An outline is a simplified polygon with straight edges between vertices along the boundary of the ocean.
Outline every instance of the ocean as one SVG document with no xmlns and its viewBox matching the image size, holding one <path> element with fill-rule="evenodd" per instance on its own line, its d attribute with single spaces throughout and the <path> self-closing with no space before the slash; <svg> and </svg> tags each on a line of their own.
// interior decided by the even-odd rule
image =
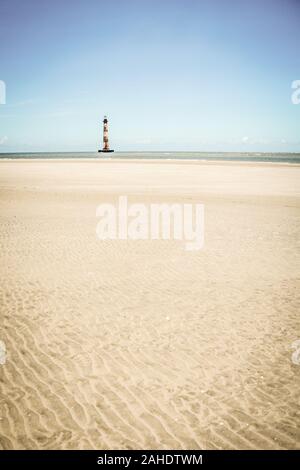
<svg viewBox="0 0 300 470">
<path fill-rule="evenodd" d="M 107 154 L 95 152 L 69 152 L 13 153 L 0 153 L 0 159 L 88 159 L 93 158 L 109 160 L 112 159 L 142 159 L 144 160 L 151 159 L 184 160 L 213 161 L 248 162 L 270 162 L 279 163 L 300 164 L 300 153 L 265 153 L 253 152 L 249 153 L 221 152 L 183 152 L 165 151 L 163 152 L 116 152 Z"/>
</svg>

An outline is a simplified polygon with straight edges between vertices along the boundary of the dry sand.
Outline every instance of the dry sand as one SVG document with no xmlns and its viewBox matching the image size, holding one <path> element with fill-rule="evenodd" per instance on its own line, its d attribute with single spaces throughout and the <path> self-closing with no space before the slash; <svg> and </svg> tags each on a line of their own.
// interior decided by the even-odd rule
<svg viewBox="0 0 300 470">
<path fill-rule="evenodd" d="M 0 232 L 1 254 L 0 276 L 1 340 L 6 343 L 7 361 L 0 368 L 0 447 L 4 449 L 115 449 L 119 448 L 292 449 L 300 447 L 300 365 L 293 364 L 291 343 L 300 338 L 299 313 L 300 167 L 277 164 L 207 164 L 195 162 L 85 161 L 31 161 L 0 161 Z M 130 202 L 196 202 L 205 204 L 205 245 L 203 250 L 187 252 L 180 241 L 101 241 L 97 239 L 95 209 L 100 202 L 115 202 L 119 194 L 128 195 Z"/>
</svg>

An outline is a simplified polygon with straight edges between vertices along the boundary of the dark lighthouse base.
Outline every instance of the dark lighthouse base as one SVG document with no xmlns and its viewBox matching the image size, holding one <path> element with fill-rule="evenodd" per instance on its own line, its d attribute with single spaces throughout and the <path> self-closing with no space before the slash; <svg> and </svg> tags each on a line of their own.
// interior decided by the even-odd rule
<svg viewBox="0 0 300 470">
<path fill-rule="evenodd" d="M 108 150 L 104 149 L 100 149 L 99 151 L 98 149 L 98 153 L 110 153 L 115 151 L 110 149 Z"/>
</svg>

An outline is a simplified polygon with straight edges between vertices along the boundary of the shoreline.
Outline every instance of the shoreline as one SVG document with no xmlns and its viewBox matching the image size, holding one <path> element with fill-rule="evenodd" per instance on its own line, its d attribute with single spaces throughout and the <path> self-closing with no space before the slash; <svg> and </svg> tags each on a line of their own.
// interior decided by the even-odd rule
<svg viewBox="0 0 300 470">
<path fill-rule="evenodd" d="M 129 159 L 121 158 L 109 158 L 101 159 L 101 157 L 87 158 L 0 158 L 0 163 L 9 161 L 32 162 L 78 162 L 82 163 L 87 162 L 93 162 L 110 163 L 114 162 L 119 163 L 146 163 L 161 163 L 165 164 L 169 163 L 180 164 L 184 164 L 188 163 L 192 164 L 215 165 L 240 165 L 247 166 L 245 165 L 253 166 L 257 165 L 262 166 L 292 166 L 299 167 L 300 163 L 285 162 L 249 161 L 210 160 L 205 159 L 201 160 L 195 159 L 181 159 L 171 158 L 159 159 L 127 158 Z"/>
</svg>

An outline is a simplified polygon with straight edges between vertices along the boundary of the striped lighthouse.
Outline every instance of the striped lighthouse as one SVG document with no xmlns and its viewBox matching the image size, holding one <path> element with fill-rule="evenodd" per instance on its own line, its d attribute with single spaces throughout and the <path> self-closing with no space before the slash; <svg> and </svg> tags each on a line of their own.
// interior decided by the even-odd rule
<svg viewBox="0 0 300 470">
<path fill-rule="evenodd" d="M 103 148 L 98 151 L 99 152 L 114 152 L 114 150 L 111 150 L 109 146 L 108 129 L 108 121 L 107 116 L 104 116 L 103 123 Z"/>
</svg>

